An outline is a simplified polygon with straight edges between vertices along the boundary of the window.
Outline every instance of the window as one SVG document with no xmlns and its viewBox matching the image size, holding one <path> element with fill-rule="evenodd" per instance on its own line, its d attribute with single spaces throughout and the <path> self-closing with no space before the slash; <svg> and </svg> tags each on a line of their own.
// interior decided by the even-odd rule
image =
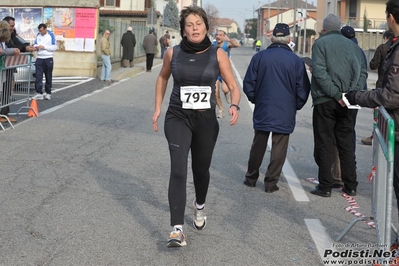
<svg viewBox="0 0 399 266">
<path fill-rule="evenodd" d="M 102 7 L 106 6 L 104 7 L 120 7 L 120 0 L 100 0 L 100 6 Z"/>
<path fill-rule="evenodd" d="M 105 0 L 105 6 L 115 6 L 115 0 Z"/>
</svg>

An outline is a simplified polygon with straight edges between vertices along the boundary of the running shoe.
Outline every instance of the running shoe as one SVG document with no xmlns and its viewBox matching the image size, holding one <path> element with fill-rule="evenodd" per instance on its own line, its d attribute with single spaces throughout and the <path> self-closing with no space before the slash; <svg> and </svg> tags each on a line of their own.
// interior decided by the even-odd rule
<svg viewBox="0 0 399 266">
<path fill-rule="evenodd" d="M 32 99 L 39 100 L 43 100 L 44 98 L 43 94 L 38 93 L 34 93 L 36 94 L 32 97 Z"/>
<path fill-rule="evenodd" d="M 204 211 L 204 208 L 200 210 L 197 208 L 196 204 L 196 200 L 194 197 L 193 206 L 195 210 L 195 214 L 193 222 L 193 225 L 195 229 L 200 230 L 204 229 L 206 225 L 206 220 L 207 218 Z"/>
<path fill-rule="evenodd" d="M 185 236 L 182 230 L 181 230 L 174 228 L 174 229 L 170 234 L 167 245 L 167 247 L 181 247 L 186 246 Z"/>
</svg>

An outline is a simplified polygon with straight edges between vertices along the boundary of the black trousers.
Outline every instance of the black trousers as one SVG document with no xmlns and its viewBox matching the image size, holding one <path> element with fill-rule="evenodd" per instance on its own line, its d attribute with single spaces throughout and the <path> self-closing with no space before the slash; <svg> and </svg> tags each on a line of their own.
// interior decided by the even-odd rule
<svg viewBox="0 0 399 266">
<path fill-rule="evenodd" d="M 270 189 L 274 187 L 277 183 L 281 174 L 283 165 L 285 161 L 286 157 L 289 140 L 289 134 L 274 133 L 273 131 L 272 136 L 272 145 L 270 161 L 267 170 L 264 180 L 265 185 L 265 189 Z M 255 134 L 249 157 L 248 166 L 247 172 L 245 176 L 246 180 L 251 184 L 255 184 L 259 176 L 259 169 L 263 160 L 265 152 L 267 147 L 267 143 L 269 136 L 271 132 L 268 132 L 255 130 Z"/>
<path fill-rule="evenodd" d="M 187 174 L 188 154 L 191 149 L 193 179 L 194 183 L 196 200 L 197 204 L 204 204 L 206 199 L 210 178 L 209 170 L 214 149 L 219 131 L 219 127 L 214 108 L 204 111 L 186 110 L 170 106 L 166 114 L 164 128 L 166 138 L 168 142 L 171 162 L 171 168 L 168 194 L 171 216 L 171 226 L 184 224 L 184 217 L 186 202 L 186 192 Z"/>
<path fill-rule="evenodd" d="M 337 146 L 341 168 L 341 177 L 345 187 L 349 190 L 356 190 L 358 182 L 357 181 L 353 141 L 354 111 L 342 106 L 334 100 L 319 104 L 314 106 L 313 113 L 314 152 L 314 157 L 319 169 L 318 173 L 319 185 L 319 189 L 326 191 L 330 191 L 334 182 L 332 177 L 331 170 L 334 159 L 334 139 Z"/>
<path fill-rule="evenodd" d="M 155 54 L 146 54 L 146 70 L 151 70 L 153 65 L 154 55 Z"/>
</svg>

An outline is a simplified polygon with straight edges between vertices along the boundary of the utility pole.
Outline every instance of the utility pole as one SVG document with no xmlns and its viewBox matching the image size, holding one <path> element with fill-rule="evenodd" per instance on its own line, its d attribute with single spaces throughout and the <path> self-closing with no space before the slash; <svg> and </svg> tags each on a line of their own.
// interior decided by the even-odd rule
<svg viewBox="0 0 399 266">
<path fill-rule="evenodd" d="M 306 1 L 305 8 L 304 23 L 304 31 L 303 36 L 304 34 L 303 41 L 303 57 L 305 56 L 306 44 L 306 27 L 307 11 L 307 0 L 304 1 Z"/>
</svg>

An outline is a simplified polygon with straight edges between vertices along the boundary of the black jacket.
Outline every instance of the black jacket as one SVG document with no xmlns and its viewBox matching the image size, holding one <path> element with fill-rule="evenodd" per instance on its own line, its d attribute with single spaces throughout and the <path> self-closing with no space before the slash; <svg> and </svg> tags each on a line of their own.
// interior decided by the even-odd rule
<svg viewBox="0 0 399 266">
<path fill-rule="evenodd" d="M 399 142 L 399 71 L 399 38 L 392 45 L 389 49 L 383 65 L 384 76 L 382 86 L 370 91 L 358 91 L 355 96 L 355 103 L 361 106 L 373 108 L 380 106 L 384 107 L 393 119 L 395 123 L 395 138 L 396 142 Z"/>
<path fill-rule="evenodd" d="M 384 72 L 383 69 L 384 61 L 391 43 L 391 41 L 386 42 L 386 43 L 379 45 L 375 51 L 374 55 L 369 65 L 370 69 L 374 70 L 378 69 L 378 79 L 376 83 L 376 88 L 381 88 L 383 85 Z"/>
<path fill-rule="evenodd" d="M 13 31 L 11 35 L 11 36 L 10 40 L 6 42 L 6 46 L 9 48 L 17 48 L 22 52 L 26 52 L 26 47 L 29 46 L 29 43 L 23 43 L 19 41 L 16 35 L 15 31 Z"/>
</svg>

